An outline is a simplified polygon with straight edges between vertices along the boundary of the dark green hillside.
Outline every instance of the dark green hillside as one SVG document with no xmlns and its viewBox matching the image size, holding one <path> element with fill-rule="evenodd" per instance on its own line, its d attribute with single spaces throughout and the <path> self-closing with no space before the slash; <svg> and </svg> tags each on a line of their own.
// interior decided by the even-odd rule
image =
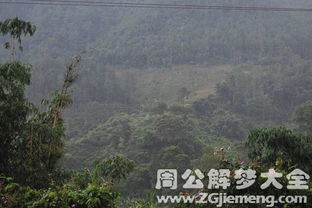
<svg viewBox="0 0 312 208">
<path fill-rule="evenodd" d="M 254 65 L 247 64 L 236 67 L 226 75 L 224 81 L 219 82 L 216 86 L 216 91 L 203 99 L 196 100 L 188 104 L 184 102 L 168 106 L 164 103 L 151 105 L 143 111 L 115 116 L 102 123 L 79 138 L 68 143 L 67 152 L 63 161 L 66 167 L 70 167 L 75 169 L 91 165 L 94 159 L 100 160 L 116 152 L 125 155 L 135 161 L 137 165 L 133 174 L 127 182 L 124 188 L 138 187 L 132 184 L 149 184 L 158 168 L 167 167 L 182 169 L 188 167 L 211 167 L 218 158 L 214 158 L 213 153 L 217 149 L 230 147 L 226 154 L 243 159 L 247 158 L 242 150 L 238 151 L 239 145 L 246 137 L 249 130 L 261 127 L 284 125 L 294 127 L 293 117 L 297 106 L 312 99 L 311 95 L 312 89 L 310 82 L 312 74 L 312 62 L 294 58 L 288 60 L 286 64 L 281 63 L 279 59 L 275 60 L 273 65 L 270 59 L 266 59 Z M 307 119 L 302 113 L 297 115 L 296 120 L 302 126 L 310 125 L 303 122 Z M 301 111 L 309 113 L 308 104 L 301 106 Z M 148 187 L 143 186 L 142 192 Z M 136 181 L 138 177 L 142 181 Z"/>
<path fill-rule="evenodd" d="M 214 92 L 214 85 L 224 79 L 223 70 L 210 73 L 202 71 L 200 67 L 208 69 L 212 66 L 229 66 L 229 68 L 248 62 L 252 65 L 266 64 L 268 66 L 282 64 L 292 70 L 292 63 L 288 64 L 289 60 L 310 60 L 312 52 L 311 48 L 312 30 L 306 25 L 311 25 L 312 19 L 310 13 L 298 12 L 286 12 L 195 10 L 102 8 L 49 6 L 32 6 L 16 7 L 8 5 L 0 5 L 0 15 L 2 19 L 17 15 L 34 23 L 38 29 L 38 35 L 24 44 L 24 53 L 21 58 L 34 64 L 32 83 L 28 89 L 28 97 L 37 103 L 44 97 L 55 90 L 62 81 L 62 67 L 68 61 L 64 59 L 80 51 L 88 49 L 83 59 L 81 75 L 74 87 L 74 104 L 69 110 L 66 117 L 69 137 L 76 137 L 82 135 L 99 122 L 104 121 L 116 112 L 132 112 L 146 106 L 153 105 L 158 102 L 183 103 L 183 97 L 187 97 L 186 104 L 191 103 Z M 218 1 L 218 4 L 275 7 L 309 7 L 312 2 L 306 1 L 295 2 L 287 0 L 280 1 L 272 0 L 264 2 L 256 1 L 234 0 L 236 1 Z M 216 4 L 216 1 L 170 1 L 170 3 L 201 4 Z M 235 101 L 237 106 L 244 102 L 251 102 L 258 103 L 258 108 L 264 106 L 255 100 Z M 305 99 L 300 98 L 300 102 L 295 102 L 285 109 L 290 113 L 294 105 L 302 103 Z M 275 92 L 280 97 L 280 101 L 291 94 Z M 88 110 L 95 105 L 99 106 L 96 111 Z M 5 59 L 8 54 L 1 52 L 1 59 Z M 198 68 L 199 74 L 193 73 L 192 68 Z M 84 117 L 77 116 L 77 112 L 84 112 Z M 265 105 L 270 105 L 265 99 L 260 101 Z M 186 67 L 178 74 L 181 65 Z M 283 80 L 284 83 L 290 83 L 290 80 Z M 120 73 L 116 68 L 125 70 Z M 253 114 L 260 109 L 253 109 Z M 95 111 L 98 116 L 94 119 Z M 83 132 L 77 132 L 80 128 Z"/>
<path fill-rule="evenodd" d="M 190 109 L 177 106 L 173 106 L 170 108 L 163 107 L 156 108 L 151 112 L 136 114 L 123 114 L 114 117 L 90 131 L 78 140 L 73 141 L 68 144 L 67 149 L 63 163 L 67 168 L 79 169 L 83 167 L 90 167 L 95 159 L 100 161 L 109 156 L 117 153 L 122 154 L 135 161 L 136 166 L 133 173 L 125 183 L 124 187 L 129 195 L 133 190 L 141 190 L 137 194 L 147 193 L 153 185 L 154 180 L 157 169 L 169 167 L 178 169 L 182 171 L 187 168 L 198 166 L 204 167 L 213 166 L 217 159 L 210 158 L 207 160 L 203 153 L 208 153 L 212 154 L 216 148 L 226 147 L 231 146 L 232 149 L 227 154 L 234 154 L 235 148 L 239 142 L 232 141 L 224 138 L 218 138 L 211 128 L 209 119 L 197 119 Z"/>
<path fill-rule="evenodd" d="M 225 5 L 239 7 L 275 7 L 272 11 L 241 10 L 159 9 L 110 7 L 43 5 L 37 1 L 24 0 L 32 4 L 22 6 L 16 2 L 0 2 L 0 45 L 6 49 L 0 50 L 0 208 L 153 208 L 160 207 L 155 201 L 155 195 L 168 193 L 198 197 L 199 192 L 218 192 L 218 190 L 207 190 L 208 181 L 204 181 L 204 189 L 186 190 L 180 177 L 188 169 L 200 169 L 206 177 L 210 168 L 231 170 L 230 178 L 242 173 L 239 169 L 255 169 L 258 175 L 254 185 L 243 191 L 234 188 L 234 179 L 225 193 L 244 196 L 259 195 L 304 195 L 311 198 L 311 180 L 306 190 L 291 191 L 287 189 L 258 189 L 264 181 L 260 174 L 273 168 L 285 176 L 296 168 L 311 175 L 312 141 L 312 2 L 308 0 L 269 0 L 265 1 L 229 0 L 135 0 L 130 2 L 181 4 Z M 179 179 L 177 190 L 155 190 L 157 169 L 178 169 Z M 185 204 L 163 206 L 185 208 L 216 207 L 210 203 L 202 205 Z M 281 11 L 275 11 L 280 7 L 307 8 L 311 10 Z M 311 200 L 306 205 L 288 204 L 273 207 L 311 207 Z M 227 208 L 251 206 L 249 205 L 223 205 Z M 220 173 L 218 182 L 227 178 Z M 287 176 L 277 180 L 286 183 Z M 266 206 L 258 204 L 254 208 Z M 80 2 L 71 0 L 74 5 Z"/>
</svg>

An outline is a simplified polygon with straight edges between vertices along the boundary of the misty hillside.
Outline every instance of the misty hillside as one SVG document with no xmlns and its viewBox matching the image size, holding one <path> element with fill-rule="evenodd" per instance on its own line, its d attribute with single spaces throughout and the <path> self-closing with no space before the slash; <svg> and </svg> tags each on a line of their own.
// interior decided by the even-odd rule
<svg viewBox="0 0 312 208">
<path fill-rule="evenodd" d="M 118 65 L 128 67 L 168 66 L 178 64 L 196 64 L 241 63 L 266 57 L 276 57 L 284 55 L 285 51 L 303 58 L 311 58 L 310 44 L 311 30 L 307 25 L 311 24 L 311 17 L 308 13 L 245 11 L 201 11 L 166 9 L 151 9 L 98 8 L 43 6 L 26 6 L 19 8 L 14 8 L 6 5 L 2 5 L 0 14 L 2 18 L 10 17 L 18 15 L 33 22 L 38 28 L 38 36 L 33 38 L 27 45 L 31 44 L 32 50 L 26 54 L 31 58 L 39 55 L 57 59 L 87 49 L 90 62 L 96 65 Z M 248 2 L 241 0 L 234 1 L 218 1 L 218 4 L 233 5 L 277 7 L 307 7 L 312 3 L 308 1 L 283 1 L 270 0 L 262 4 L 256 1 Z M 200 4 L 215 4 L 215 1 L 171 1 L 171 3 Z"/>
<path fill-rule="evenodd" d="M 250 131 L 254 129 L 284 126 L 301 135 L 311 133 L 310 117 L 312 94 L 312 12 L 288 12 L 209 10 L 160 9 L 26 5 L 22 6 L 0 5 L 0 19 L 18 16 L 36 25 L 37 31 L 33 37 L 23 39 L 24 53 L 17 55 L 20 60 L 33 65 L 31 83 L 26 89 L 27 98 L 39 106 L 43 98 L 49 97 L 64 81 L 64 71 L 71 57 L 81 53 L 77 81 L 71 83 L 72 103 L 64 113 L 64 151 L 58 165 L 75 171 L 95 167 L 97 163 L 115 154 L 124 155 L 136 164 L 127 181 L 118 186 L 118 190 L 130 196 L 149 195 L 154 184 L 157 169 L 170 167 L 180 170 L 193 167 L 210 168 L 227 158 L 247 164 L 254 159 L 247 156 L 249 150 L 244 145 L 247 138 L 253 141 L 255 133 L 250 136 Z M 227 0 L 218 1 L 208 0 L 173 0 L 169 3 L 185 4 L 237 5 L 267 7 L 312 7 L 312 2 L 308 0 L 271 0 L 265 1 Z M 263 153 L 255 147 L 255 152 L 263 157 L 277 151 L 267 143 L 268 152 Z M 10 54 L 5 51 L 0 51 L 0 62 L 10 59 Z M 284 133 L 284 129 L 278 127 L 272 130 L 272 138 Z M 310 137 L 304 137 L 299 145 L 308 147 Z M 278 159 L 265 158 L 263 164 L 269 166 Z M 137 0 L 136 2 L 168 3 L 170 1 L 145 1 Z M 294 149 L 296 159 L 301 157 L 302 151 Z M 271 134 L 270 130 L 264 129 L 263 135 Z M 311 149 L 306 151 L 310 162 Z M 0 37 L 1 43 L 8 39 Z M 287 131 L 288 139 L 293 135 Z"/>
<path fill-rule="evenodd" d="M 86 54 L 84 54 L 81 77 L 75 90 L 76 104 L 94 101 L 102 103 L 117 103 L 121 106 L 131 104 L 138 107 L 145 101 L 143 97 L 139 101 L 127 92 L 128 85 L 132 85 L 130 77 L 118 81 L 125 83 L 114 86 L 114 80 L 121 76 L 115 74 L 114 69 L 119 68 L 131 69 L 166 68 L 182 65 L 197 65 L 208 66 L 228 64 L 236 65 L 251 62 L 257 64 L 268 63 L 276 64 L 295 57 L 307 60 L 311 59 L 311 39 L 312 29 L 306 26 L 312 23 L 311 14 L 303 12 L 224 11 L 214 10 L 202 11 L 167 9 L 140 9 L 48 6 L 36 6 L 26 5 L 22 7 L 15 7 L 8 5 L 1 5 L 0 12 L 0 18 L 5 18 L 17 15 L 34 23 L 38 29 L 37 35 L 25 42 L 23 59 L 30 61 L 34 66 L 33 84 L 30 88 L 29 93 L 32 99 L 38 102 L 55 88 L 62 81 L 60 71 L 70 56 L 86 50 Z M 306 7 L 310 5 L 311 1 L 291 1 L 287 0 L 279 1 L 271 0 L 264 3 L 253 1 L 237 0 L 233 1 L 218 1 L 219 4 L 232 5 L 279 7 Z M 177 0 L 170 3 L 201 4 L 216 3 L 213 1 L 181 1 Z M 160 94 L 166 94 L 165 84 L 157 94 L 148 98 L 163 101 Z M 205 86 L 197 88 L 186 86 L 181 86 L 200 92 L 214 91 Z M 153 88 L 139 93 L 141 98 L 146 91 L 153 92 Z M 186 85 L 195 85 L 193 80 Z M 112 92 L 112 87 L 117 92 Z M 148 87 L 158 87 L 151 85 Z"/>
</svg>

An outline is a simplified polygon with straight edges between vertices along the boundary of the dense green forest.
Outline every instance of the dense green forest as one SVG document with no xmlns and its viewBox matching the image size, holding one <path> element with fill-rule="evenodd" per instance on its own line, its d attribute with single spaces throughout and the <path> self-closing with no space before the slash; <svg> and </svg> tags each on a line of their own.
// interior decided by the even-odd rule
<svg viewBox="0 0 312 208">
<path fill-rule="evenodd" d="M 227 168 L 231 170 L 242 168 L 252 168 L 261 173 L 273 167 L 286 175 L 296 167 L 311 175 L 312 151 L 312 41 L 311 12 L 287 12 L 161 9 L 74 7 L 31 5 L 18 6 L 2 4 L 0 8 L 0 41 L 4 48 L 0 50 L 0 207 L 23 207 L 32 208 L 69 207 L 86 208 L 115 207 L 146 208 L 162 206 L 154 201 L 157 169 L 174 168 L 180 172 L 198 168 L 204 171 L 214 168 Z M 221 0 L 218 4 L 233 5 L 278 7 L 312 7 L 311 1 L 270 0 L 265 2 L 240 0 Z M 306 195 L 310 198 L 307 204 L 291 204 L 280 207 L 311 207 L 311 182 L 309 189 L 292 192 L 283 188 L 279 193 L 275 189 L 261 190 L 255 187 L 241 191 L 233 189 L 226 190 L 229 194 L 289 194 Z M 211 0 L 172 0 L 172 4 L 217 4 Z M 212 205 L 180 204 L 166 207 L 216 207 Z M 224 205 L 224 207 L 250 207 L 250 205 Z M 260 179 L 254 183 L 259 184 L 264 182 Z"/>
</svg>

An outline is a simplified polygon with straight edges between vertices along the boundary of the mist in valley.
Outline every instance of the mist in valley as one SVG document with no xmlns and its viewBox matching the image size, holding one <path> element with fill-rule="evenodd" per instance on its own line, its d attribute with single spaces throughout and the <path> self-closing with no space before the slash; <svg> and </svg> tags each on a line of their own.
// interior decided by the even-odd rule
<svg viewBox="0 0 312 208">
<path fill-rule="evenodd" d="M 70 68 L 71 58 L 79 54 L 80 58 L 67 91 L 73 102 L 63 111 L 63 105 L 57 106 L 62 118 L 59 137 L 62 144 L 55 160 L 55 165 L 47 171 L 51 175 L 55 169 L 65 170 L 59 176 L 65 180 L 61 182 L 54 178 L 55 183 L 65 184 L 69 181 L 82 189 L 95 182 L 88 178 L 92 171 L 106 181 L 111 181 L 115 188 L 124 198 L 117 207 L 159 207 L 149 198 L 151 193 L 155 194 L 156 174 L 158 169 L 177 169 L 181 174 L 187 169 L 200 169 L 204 171 L 214 168 L 256 167 L 263 170 L 275 167 L 279 170 L 287 172 L 293 167 L 300 168 L 310 175 L 312 158 L 312 20 L 311 11 L 276 11 L 254 10 L 145 8 L 106 7 L 102 6 L 30 5 L 0 4 L 0 21 L 10 18 L 18 17 L 36 26 L 36 33 L 31 37 L 22 37 L 23 52 L 17 52 L 16 59 L 32 65 L 30 85 L 25 85 L 25 98 L 43 110 L 45 106 L 42 100 L 47 99 L 66 82 L 64 75 Z M 161 1 L 152 0 L 148 1 L 130 1 L 136 3 L 192 5 L 225 5 L 229 6 L 279 8 L 312 8 L 311 1 L 270 0 L 266 1 L 226 0 L 218 1 L 208 0 L 183 0 Z M 17 181 L 27 185 L 45 178 L 39 174 L 41 165 L 29 172 L 35 176 L 31 179 L 22 178 Z M 106 171 L 115 164 L 113 158 L 129 166 L 115 168 L 126 171 L 120 175 Z M 0 53 L 0 64 L 6 63 L 13 56 L 4 48 Z M 102 201 L 100 207 L 112 207 L 116 206 Z M 211 207 L 190 204 L 176 207 Z M 0 169 L 6 176 L 10 171 L 0 165 Z M 0 37 L 1 43 L 10 40 L 9 36 Z M 42 184 L 38 182 L 34 188 L 48 188 Z M 178 186 L 178 193 L 184 188 Z"/>
</svg>

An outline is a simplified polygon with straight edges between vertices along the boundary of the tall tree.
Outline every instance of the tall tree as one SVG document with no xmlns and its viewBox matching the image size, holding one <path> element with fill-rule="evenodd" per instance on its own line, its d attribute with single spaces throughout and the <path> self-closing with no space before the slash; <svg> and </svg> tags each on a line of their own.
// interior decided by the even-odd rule
<svg viewBox="0 0 312 208">
<path fill-rule="evenodd" d="M 42 104 L 46 106 L 46 111 L 41 111 L 36 108 L 34 108 L 32 113 L 27 122 L 27 127 L 25 130 L 25 138 L 23 144 L 19 147 L 23 157 L 26 155 L 26 162 L 19 160 L 21 162 L 20 167 L 23 167 L 23 171 L 25 172 L 23 180 L 36 186 L 40 187 L 46 185 L 47 180 L 49 180 L 49 174 L 53 173 L 57 166 L 57 163 L 62 156 L 64 147 L 63 139 L 65 135 L 65 129 L 63 123 L 62 114 L 64 110 L 71 102 L 71 96 L 68 90 L 77 77 L 78 76 L 76 67 L 80 60 L 80 55 L 75 57 L 71 63 L 67 67 L 63 84 L 60 90 L 56 91 L 50 100 L 43 100 Z"/>
<path fill-rule="evenodd" d="M 19 62 L 13 62 L 0 65 L 0 173 L 9 174 L 14 170 L 14 162 L 16 158 L 17 149 L 16 148 L 23 139 L 23 135 L 26 123 L 26 118 L 30 108 L 29 104 L 26 98 L 24 93 L 25 87 L 29 84 L 30 80 L 30 66 L 22 64 Z"/>
<path fill-rule="evenodd" d="M 14 176 L 17 181 L 37 187 L 42 187 L 48 185 L 51 173 L 56 169 L 58 160 L 60 159 L 63 153 L 63 147 L 64 128 L 62 116 L 62 112 L 71 102 L 71 97 L 69 89 L 78 76 L 77 71 L 77 65 L 82 57 L 78 54 L 67 67 L 62 87 L 54 93 L 50 100 L 43 100 L 42 104 L 47 108 L 43 111 L 39 110 L 35 105 L 29 102 L 25 97 L 25 87 L 30 84 L 31 72 L 30 74 L 31 66 L 16 61 L 10 62 L 0 65 L 0 149 L 0 174 Z M 15 42 L 19 43 L 19 49 L 23 50 L 21 37 L 28 35 L 32 36 L 36 30 L 35 26 L 18 18 L 12 18 L 0 23 L 0 35 L 11 35 L 12 41 L 4 44 L 6 49 L 11 48 L 13 60 L 15 60 Z"/>
<path fill-rule="evenodd" d="M 23 64 L 17 61 L 0 64 L 0 149 L 1 147 L 0 156 L 0 173 L 10 174 L 14 169 L 14 164 L 16 160 L 17 148 L 16 148 L 23 139 L 23 135 L 26 122 L 26 118 L 30 109 L 30 105 L 25 96 L 25 88 L 30 82 L 30 76 L 31 65 Z M 8 19 L 3 22 L 0 22 L 0 35 L 11 35 L 11 43 L 7 42 L 4 45 L 6 49 L 10 48 L 12 43 L 12 56 L 15 60 L 15 47 L 14 43 L 17 41 L 20 45 L 20 49 L 22 50 L 22 41 L 21 36 L 33 35 L 36 29 L 36 27 L 30 23 L 16 18 L 12 19 Z"/>
</svg>

